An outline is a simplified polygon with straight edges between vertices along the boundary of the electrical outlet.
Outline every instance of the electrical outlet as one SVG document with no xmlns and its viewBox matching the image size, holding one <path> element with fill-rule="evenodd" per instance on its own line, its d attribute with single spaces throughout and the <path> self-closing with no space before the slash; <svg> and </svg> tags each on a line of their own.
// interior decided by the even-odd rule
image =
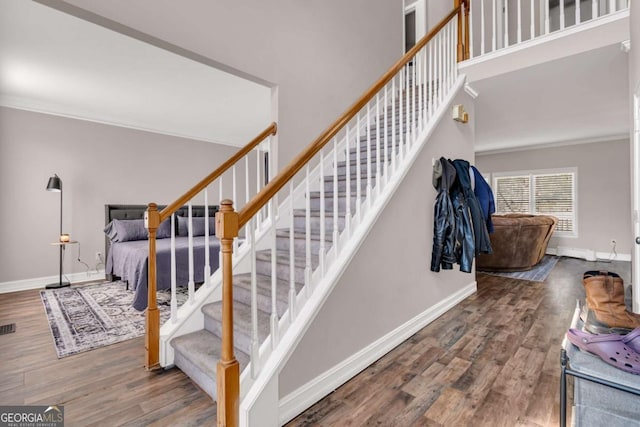
<svg viewBox="0 0 640 427">
<path fill-rule="evenodd" d="M 100 251 L 96 252 L 95 257 L 95 261 L 98 262 L 102 262 L 102 252 L 98 252 Z"/>
</svg>

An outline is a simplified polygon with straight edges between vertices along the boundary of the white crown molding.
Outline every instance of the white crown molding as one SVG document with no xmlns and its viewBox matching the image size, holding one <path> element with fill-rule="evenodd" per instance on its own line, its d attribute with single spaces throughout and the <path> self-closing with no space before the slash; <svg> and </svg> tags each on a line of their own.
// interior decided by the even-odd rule
<svg viewBox="0 0 640 427">
<path fill-rule="evenodd" d="M 627 140 L 629 139 L 629 134 L 620 134 L 604 135 L 587 138 L 580 138 L 569 140 L 560 140 L 547 142 L 533 143 L 513 146 L 494 144 L 488 144 L 475 147 L 475 155 L 477 156 L 499 154 L 506 153 L 559 147 L 612 141 Z"/>
</svg>

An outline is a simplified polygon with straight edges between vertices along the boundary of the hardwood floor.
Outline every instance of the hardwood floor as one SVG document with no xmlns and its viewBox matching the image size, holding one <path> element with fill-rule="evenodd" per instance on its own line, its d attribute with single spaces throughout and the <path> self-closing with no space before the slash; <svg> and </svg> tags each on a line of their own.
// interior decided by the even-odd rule
<svg viewBox="0 0 640 427">
<path fill-rule="evenodd" d="M 618 272 L 629 283 L 630 263 L 601 264 L 562 258 L 545 283 L 525 282 L 478 273 L 478 292 L 422 330 L 291 422 L 289 426 L 340 426 L 347 425 L 416 426 L 513 425 L 542 426 L 558 424 L 559 347 L 577 298 L 584 298 L 580 276 L 587 269 L 607 269 Z M 0 325 L 16 323 L 16 332 L 0 336 L 0 405 L 64 404 L 66 426 L 102 425 L 109 426 L 125 425 L 194 426 L 215 425 L 215 404 L 178 369 L 149 373 L 143 369 L 143 337 L 57 360 L 38 290 L 0 295 Z"/>
<path fill-rule="evenodd" d="M 583 271 L 603 269 L 618 272 L 628 285 L 630 276 L 630 262 L 603 263 L 589 262 L 562 257 L 545 283 L 526 282 L 478 273 L 478 292 L 423 329 L 292 421 L 287 426 L 354 426 L 369 425 L 394 426 L 559 426 L 559 349 L 578 299 L 585 299 L 581 279 Z"/>
</svg>

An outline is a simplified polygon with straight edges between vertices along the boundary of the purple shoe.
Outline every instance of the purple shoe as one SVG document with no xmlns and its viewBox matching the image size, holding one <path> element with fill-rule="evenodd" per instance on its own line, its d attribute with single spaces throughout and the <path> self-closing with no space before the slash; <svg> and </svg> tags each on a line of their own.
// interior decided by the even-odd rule
<svg viewBox="0 0 640 427">
<path fill-rule="evenodd" d="M 640 328 L 636 328 L 631 332 L 624 336 L 622 340 L 625 344 L 637 353 L 640 354 Z"/>
<path fill-rule="evenodd" d="M 639 332 L 625 342 L 626 335 L 613 334 L 593 335 L 574 328 L 568 330 L 566 335 L 569 341 L 582 350 L 589 352 L 598 356 L 605 362 L 622 370 L 633 374 L 640 375 L 640 354 L 627 344 L 628 341 L 632 341 L 640 335 L 640 327 L 632 332 Z M 640 346 L 640 338 L 632 343 L 637 346 Z"/>
</svg>

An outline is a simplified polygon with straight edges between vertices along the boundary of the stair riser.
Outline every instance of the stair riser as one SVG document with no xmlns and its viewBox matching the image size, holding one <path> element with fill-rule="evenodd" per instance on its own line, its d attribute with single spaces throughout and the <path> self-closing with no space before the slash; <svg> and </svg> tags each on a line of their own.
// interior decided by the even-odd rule
<svg viewBox="0 0 640 427">
<path fill-rule="evenodd" d="M 326 192 L 325 197 L 325 208 L 327 212 L 333 212 L 334 204 L 333 195 Z M 338 212 L 341 216 L 346 214 L 346 197 L 338 197 Z M 312 198 L 310 206 L 311 210 L 320 210 L 320 198 Z M 351 213 L 355 212 L 356 206 L 356 195 L 355 191 L 351 194 L 355 197 L 350 197 L 351 201 L 350 206 Z M 362 192 L 361 196 L 364 197 L 365 196 L 365 192 Z"/>
<path fill-rule="evenodd" d="M 234 301 L 238 301 L 248 305 L 252 304 L 251 303 L 251 292 L 250 288 L 234 288 Z M 257 305 L 258 309 L 267 313 L 271 312 L 271 297 L 272 296 L 258 293 L 257 298 Z M 288 307 L 288 301 L 282 301 L 281 299 L 277 299 L 276 302 L 277 311 L 279 316 L 282 316 Z M 282 286 L 282 283 L 277 285 Z"/>
<path fill-rule="evenodd" d="M 293 247 L 296 255 L 299 256 L 306 253 L 306 240 L 301 238 L 295 238 Z M 290 239 L 287 237 L 276 237 L 276 248 L 279 250 L 289 251 L 290 247 Z M 310 246 L 312 255 L 318 255 L 320 251 L 320 241 L 318 240 L 310 239 Z"/>
<path fill-rule="evenodd" d="M 325 217 L 324 222 L 325 226 L 325 230 L 329 232 L 333 230 L 334 223 L 333 212 L 329 211 L 325 213 Z M 306 230 L 306 216 L 294 216 L 294 228 L 298 230 Z M 321 222 L 321 218 L 312 216 L 310 218 L 310 228 L 315 234 L 319 234 Z M 338 216 L 337 221 L 338 226 L 338 230 L 343 230 L 346 222 L 344 216 Z"/>
<path fill-rule="evenodd" d="M 234 327 L 234 347 L 247 354 L 251 354 L 251 337 L 246 333 Z M 204 323 L 205 325 L 205 329 L 217 336 L 221 338 L 222 336 L 222 327 L 221 323 L 217 320 L 205 315 Z"/>
<path fill-rule="evenodd" d="M 278 263 L 276 266 L 276 270 L 277 278 L 284 281 L 289 282 L 291 277 L 290 272 L 290 265 L 282 263 Z M 271 260 L 257 260 L 256 265 L 256 271 L 258 274 L 271 275 Z M 304 265 L 296 265 L 294 271 L 294 278 L 295 282 L 300 283 L 304 283 L 305 271 Z"/>
<path fill-rule="evenodd" d="M 347 180 L 339 180 L 337 183 L 337 188 L 338 192 L 346 192 Z M 329 191 L 334 192 L 334 184 L 333 180 L 326 180 L 324 183 L 325 192 Z M 350 190 L 355 193 L 357 186 L 357 179 L 352 178 L 350 182 Z M 368 183 L 366 179 L 360 179 L 360 190 L 365 191 Z M 373 176 L 371 184 L 373 188 L 375 182 L 375 178 Z M 325 201 L 327 197 L 325 193 Z"/>
<path fill-rule="evenodd" d="M 361 178 L 366 178 L 368 175 L 368 167 L 367 163 L 363 162 L 360 165 L 360 174 Z M 351 164 L 349 168 L 349 173 L 351 178 L 356 177 L 358 171 L 357 164 Z M 347 167 L 344 163 L 338 166 L 337 171 L 338 176 L 346 176 Z M 375 177 L 375 174 L 378 169 L 377 165 L 374 161 L 371 168 L 371 175 Z M 384 162 L 381 162 L 382 171 L 384 169 Z"/>
</svg>

